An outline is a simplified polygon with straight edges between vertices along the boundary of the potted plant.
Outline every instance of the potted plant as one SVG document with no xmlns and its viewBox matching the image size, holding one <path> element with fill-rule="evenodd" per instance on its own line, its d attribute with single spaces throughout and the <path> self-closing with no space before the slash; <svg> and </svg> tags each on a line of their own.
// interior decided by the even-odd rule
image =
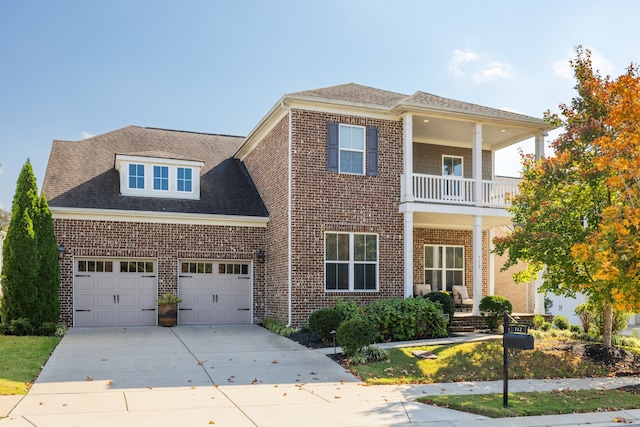
<svg viewBox="0 0 640 427">
<path fill-rule="evenodd" d="M 177 325 L 177 304 L 183 301 L 176 294 L 166 293 L 156 300 L 158 304 L 158 317 L 160 326 L 169 327 Z"/>
</svg>

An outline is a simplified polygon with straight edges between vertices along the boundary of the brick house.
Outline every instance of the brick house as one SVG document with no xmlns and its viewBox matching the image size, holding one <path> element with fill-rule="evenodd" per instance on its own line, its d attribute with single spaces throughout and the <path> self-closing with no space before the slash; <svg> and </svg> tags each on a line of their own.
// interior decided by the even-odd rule
<svg viewBox="0 0 640 427">
<path fill-rule="evenodd" d="M 489 244 L 494 228 L 509 224 L 510 217 L 505 208 L 509 194 L 518 191 L 515 182 L 495 179 L 494 151 L 533 137 L 540 155 L 548 126 L 543 120 L 418 92 L 410 96 L 352 84 L 284 95 L 245 138 L 130 127 L 77 142 L 54 141 L 43 187 L 50 205 L 59 242 L 66 249 L 61 264 L 61 301 L 64 322 L 78 326 L 155 324 L 155 297 L 165 292 L 178 292 L 184 299 L 180 312 L 180 323 L 251 323 L 268 316 L 296 325 L 305 324 L 311 311 L 330 305 L 340 298 L 364 303 L 380 298 L 409 295 L 426 290 L 451 290 L 452 285 L 466 285 L 477 313 L 480 298 L 494 291 L 495 267 Z"/>
</svg>

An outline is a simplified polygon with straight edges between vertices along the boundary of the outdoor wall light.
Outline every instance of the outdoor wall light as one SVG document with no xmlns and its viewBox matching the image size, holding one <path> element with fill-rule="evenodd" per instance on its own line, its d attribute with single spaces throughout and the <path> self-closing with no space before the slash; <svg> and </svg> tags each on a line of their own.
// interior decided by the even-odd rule
<svg viewBox="0 0 640 427">
<path fill-rule="evenodd" d="M 258 261 L 263 262 L 265 261 L 265 257 L 266 257 L 265 253 L 263 249 L 259 249 L 256 254 Z"/>
<path fill-rule="evenodd" d="M 58 247 L 58 259 L 60 260 L 64 258 L 65 253 L 65 249 L 63 245 L 59 244 Z"/>
</svg>

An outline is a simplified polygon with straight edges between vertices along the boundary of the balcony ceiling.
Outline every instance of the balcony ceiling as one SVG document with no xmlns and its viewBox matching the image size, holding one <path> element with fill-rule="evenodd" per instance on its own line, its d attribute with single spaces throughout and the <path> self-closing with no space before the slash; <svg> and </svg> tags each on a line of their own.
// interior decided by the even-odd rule
<svg viewBox="0 0 640 427">
<path fill-rule="evenodd" d="M 456 213 L 414 212 L 414 227 L 419 228 L 457 229 L 473 230 L 473 226 L 474 214 Z M 482 229 L 485 230 L 495 227 L 508 225 L 512 224 L 510 216 L 502 215 L 497 216 L 483 215 Z"/>
<path fill-rule="evenodd" d="M 417 142 L 471 148 L 473 141 L 473 133 L 475 129 L 475 122 L 469 121 L 454 120 L 442 117 L 415 115 L 413 119 L 413 140 Z M 485 150 L 497 150 L 525 140 L 535 136 L 536 130 L 526 127 L 521 127 L 499 123 L 484 123 L 482 127 L 482 145 Z"/>
</svg>

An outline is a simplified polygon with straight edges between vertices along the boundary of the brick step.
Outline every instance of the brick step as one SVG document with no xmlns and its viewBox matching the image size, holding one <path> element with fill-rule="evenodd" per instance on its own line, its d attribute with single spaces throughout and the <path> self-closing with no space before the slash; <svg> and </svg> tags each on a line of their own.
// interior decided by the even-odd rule
<svg viewBox="0 0 640 427">
<path fill-rule="evenodd" d="M 449 329 L 450 332 L 474 332 L 475 330 L 475 328 L 471 326 L 453 326 L 449 327 Z"/>
</svg>

